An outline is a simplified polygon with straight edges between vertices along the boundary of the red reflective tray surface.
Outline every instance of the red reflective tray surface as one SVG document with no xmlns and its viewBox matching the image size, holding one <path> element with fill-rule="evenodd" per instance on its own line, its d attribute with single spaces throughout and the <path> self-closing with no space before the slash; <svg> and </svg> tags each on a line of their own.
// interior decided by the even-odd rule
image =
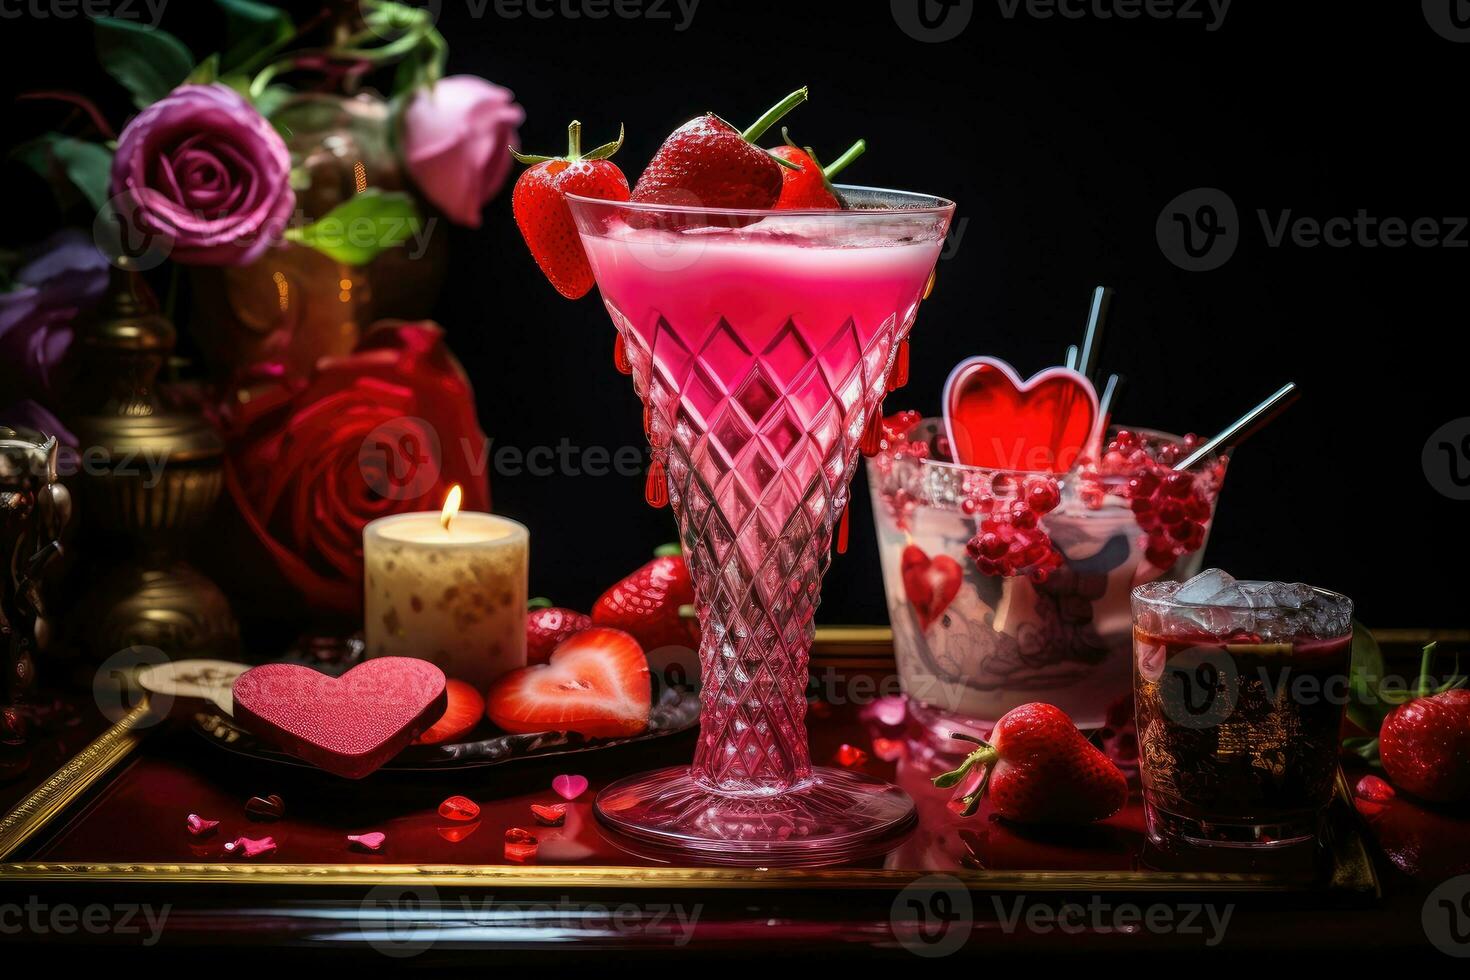
<svg viewBox="0 0 1470 980">
<path fill-rule="evenodd" d="M 323 865 L 333 864 L 504 865 L 504 831 L 512 826 L 529 829 L 540 838 L 538 865 L 637 866 L 655 863 L 620 850 L 599 832 L 590 805 L 600 787 L 628 773 L 686 761 L 693 754 L 693 733 L 641 745 L 460 773 L 378 774 L 361 781 L 342 780 L 323 773 L 243 758 L 212 747 L 180 721 L 152 732 L 132 758 L 75 815 L 12 859 L 72 864 L 243 863 L 222 848 L 238 836 L 275 838 L 279 849 L 256 863 Z M 951 765 L 898 728 L 881 725 L 859 706 L 816 706 L 810 719 L 814 761 L 834 765 L 844 743 L 868 753 L 862 769 L 898 783 L 917 801 L 920 820 L 914 834 L 894 852 L 856 867 L 955 872 L 1160 872 L 1162 885 L 1172 871 L 1268 876 L 1273 882 L 1304 887 L 1331 884 L 1334 857 L 1325 849 L 1301 849 L 1263 856 L 1239 852 L 1166 854 L 1148 846 L 1136 792 L 1122 813 L 1091 827 L 1062 831 L 1019 828 L 986 812 L 962 819 L 945 806 L 950 793 L 932 788 L 928 778 Z M 587 776 L 590 790 L 569 805 L 564 827 L 538 827 L 529 805 L 558 802 L 550 780 L 564 771 Z M 282 795 L 287 811 L 281 820 L 257 823 L 246 816 L 243 805 L 250 796 Z M 459 793 L 481 804 L 477 822 L 452 822 L 437 814 L 440 802 Z M 379 853 L 350 849 L 345 835 L 382 830 L 389 840 Z M 214 835 L 198 839 L 186 833 L 185 818 L 191 812 L 222 821 Z"/>
</svg>

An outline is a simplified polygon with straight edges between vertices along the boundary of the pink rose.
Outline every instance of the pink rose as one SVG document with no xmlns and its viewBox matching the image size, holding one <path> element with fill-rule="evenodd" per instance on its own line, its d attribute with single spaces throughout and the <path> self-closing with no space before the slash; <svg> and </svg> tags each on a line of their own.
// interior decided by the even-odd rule
<svg viewBox="0 0 1470 980">
<path fill-rule="evenodd" d="M 250 263 L 281 237 L 296 203 L 289 183 L 290 155 L 282 138 L 246 99 L 225 85 L 185 85 L 142 111 L 122 132 L 112 170 L 112 193 L 123 198 L 120 209 L 135 225 L 138 233 L 164 236 L 171 246 L 171 257 L 184 264 L 242 266 Z"/>
<path fill-rule="evenodd" d="M 526 116 L 510 91 L 473 75 L 449 76 L 413 93 L 402 117 L 402 144 L 406 166 L 421 192 L 456 224 L 478 229 L 481 209 L 502 187 L 513 163 L 508 149 L 518 141 L 518 128 Z"/>
</svg>

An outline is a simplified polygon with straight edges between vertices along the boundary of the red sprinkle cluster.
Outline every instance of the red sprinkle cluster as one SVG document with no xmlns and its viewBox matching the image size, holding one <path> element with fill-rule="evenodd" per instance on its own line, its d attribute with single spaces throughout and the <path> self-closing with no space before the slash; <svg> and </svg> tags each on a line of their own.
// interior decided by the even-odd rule
<svg viewBox="0 0 1470 980">
<path fill-rule="evenodd" d="M 1101 508 L 1109 491 L 1126 498 L 1140 528 L 1146 533 L 1145 556 L 1149 563 L 1162 570 L 1172 567 L 1178 559 L 1202 548 L 1227 460 L 1223 458 L 1202 462 L 1198 468 L 1181 474 L 1172 467 L 1198 445 L 1198 437 L 1190 433 L 1180 442 L 1165 441 L 1127 430 L 1119 430 L 1107 445 L 1097 466 L 1083 469 L 1079 494 L 1087 507 Z"/>
<path fill-rule="evenodd" d="M 1200 444 L 1193 433 L 1178 441 L 1136 431 L 1118 430 L 1096 461 L 1084 457 L 1075 476 L 1077 495 L 1083 505 L 1094 510 L 1105 507 L 1109 495 L 1126 501 L 1145 536 L 1145 558 L 1159 569 L 1171 568 L 1179 558 L 1198 550 L 1203 545 L 1228 460 L 1224 457 L 1208 459 L 1186 473 L 1175 472 L 1172 467 Z M 1054 476 L 1037 473 L 1023 478 L 986 474 L 965 488 L 969 494 L 961 506 L 966 514 L 981 516 L 978 532 L 967 544 L 967 551 L 983 574 L 1002 577 L 1026 575 L 1041 583 L 1063 563 L 1040 520 L 1061 505 L 1060 485 Z M 897 458 L 946 458 L 946 448 L 908 439 L 923 420 L 921 413 L 909 410 L 886 417 L 882 424 L 882 449 Z M 902 488 L 885 501 L 901 529 L 918 503 Z"/>
<path fill-rule="evenodd" d="M 1060 486 L 1052 476 L 1038 474 L 1025 478 L 1014 498 L 1005 499 L 992 495 L 977 495 L 966 499 L 961 506 L 965 513 L 983 513 L 977 534 L 967 543 L 966 550 L 984 575 L 997 577 L 1028 576 L 1041 583 L 1062 563 L 1062 556 L 1053 546 L 1047 531 L 1041 525 L 1040 519 L 1061 504 Z"/>
</svg>

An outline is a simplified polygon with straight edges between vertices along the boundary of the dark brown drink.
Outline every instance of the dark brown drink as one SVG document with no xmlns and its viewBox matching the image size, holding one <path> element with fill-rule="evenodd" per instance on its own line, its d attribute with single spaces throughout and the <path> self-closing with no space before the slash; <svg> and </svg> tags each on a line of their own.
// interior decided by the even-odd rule
<svg viewBox="0 0 1470 980">
<path fill-rule="evenodd" d="M 1219 572 L 1206 572 L 1201 583 L 1156 583 L 1134 590 L 1134 691 L 1144 793 L 1151 836 L 1205 844 L 1244 846 L 1279 846 L 1312 838 L 1334 791 L 1342 717 L 1347 698 L 1351 651 L 1351 603 L 1346 598 L 1306 587 L 1276 583 L 1238 583 Z"/>
</svg>

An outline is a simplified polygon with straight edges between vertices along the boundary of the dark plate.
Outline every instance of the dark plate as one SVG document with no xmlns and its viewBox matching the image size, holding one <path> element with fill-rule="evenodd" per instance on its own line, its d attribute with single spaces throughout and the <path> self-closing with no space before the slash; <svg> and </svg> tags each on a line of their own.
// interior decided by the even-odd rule
<svg viewBox="0 0 1470 980">
<path fill-rule="evenodd" d="M 379 770 L 387 772 L 409 772 L 458 771 L 499 765 L 520 760 L 588 752 L 620 745 L 650 741 L 689 730 L 698 725 L 700 704 L 697 692 L 667 687 L 650 712 L 649 727 L 637 736 L 613 739 L 595 739 L 568 732 L 500 735 L 478 740 L 407 748 Z M 221 713 L 205 710 L 192 716 L 192 729 L 212 744 L 227 751 L 252 758 L 299 767 L 314 768 L 310 764 L 274 749 Z"/>
</svg>

